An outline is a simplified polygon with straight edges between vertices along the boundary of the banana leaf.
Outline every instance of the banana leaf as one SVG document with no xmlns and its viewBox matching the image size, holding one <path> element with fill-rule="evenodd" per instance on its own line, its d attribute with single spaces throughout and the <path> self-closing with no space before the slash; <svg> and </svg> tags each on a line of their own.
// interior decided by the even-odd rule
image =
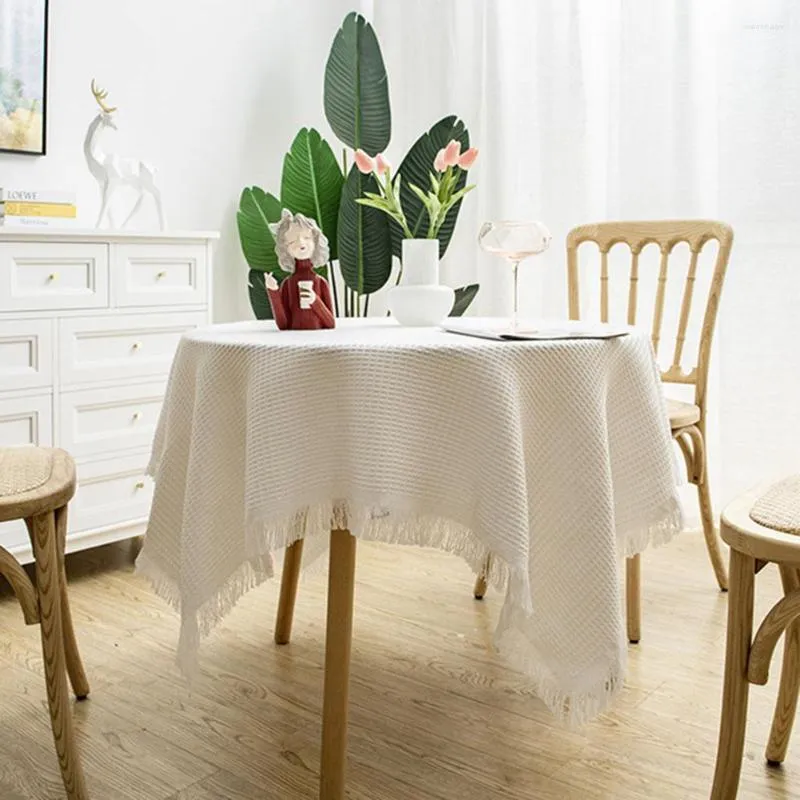
<svg viewBox="0 0 800 800">
<path fill-rule="evenodd" d="M 339 206 L 344 178 L 335 155 L 329 145 L 316 130 L 303 128 L 298 133 L 284 159 L 281 186 L 281 203 L 294 213 L 301 213 L 317 222 L 329 242 L 331 259 L 337 259 L 337 230 Z"/>
<path fill-rule="evenodd" d="M 421 200 L 410 187 L 412 184 L 426 192 L 430 186 L 430 175 L 434 170 L 433 163 L 437 153 L 452 139 L 460 141 L 462 152 L 469 148 L 469 134 L 463 122 L 453 115 L 443 118 L 417 140 L 406 155 L 398 169 L 398 173 L 402 179 L 400 197 L 408 224 L 412 232 L 422 237 L 426 234 L 429 220 L 427 212 Z M 450 209 L 438 234 L 440 258 L 445 255 L 454 231 L 461 204 L 460 200 Z M 402 249 L 403 231 L 397 223 L 391 222 L 392 253 L 401 258 Z M 456 185 L 456 190 L 462 190 L 467 182 L 467 172 L 462 170 Z"/>
<path fill-rule="evenodd" d="M 324 80 L 324 108 L 326 117 L 333 131 L 342 142 L 352 148 L 361 148 L 373 156 L 387 147 L 391 134 L 391 115 L 386 71 L 378 39 L 372 26 L 359 14 L 352 12 L 346 17 L 333 42 L 326 65 Z"/>
<path fill-rule="evenodd" d="M 373 175 L 363 175 L 354 164 L 350 170 L 343 188 L 338 221 L 339 265 L 345 284 L 360 294 L 370 294 L 377 291 L 385 285 L 391 273 L 392 265 L 391 241 L 389 230 L 388 217 L 381 211 L 356 203 L 356 199 L 363 197 L 365 191 L 378 192 L 377 181 Z"/>
<path fill-rule="evenodd" d="M 451 317 L 459 317 L 463 315 L 474 299 L 478 292 L 479 288 L 479 284 L 472 284 L 467 286 L 461 287 L 455 290 L 455 299 L 453 307 L 449 315 Z"/>
<path fill-rule="evenodd" d="M 237 223 L 241 245 L 245 259 L 252 270 L 271 271 L 279 278 L 284 274 L 280 269 L 275 251 L 275 241 L 268 225 L 279 221 L 281 214 L 281 202 L 272 195 L 264 192 L 261 188 L 254 186 L 243 189 L 237 214 Z"/>
<path fill-rule="evenodd" d="M 273 315 L 271 305 L 268 298 L 265 286 L 265 271 L 252 269 L 248 273 L 248 292 L 251 305 L 255 318 L 259 320 L 273 320 Z"/>
</svg>

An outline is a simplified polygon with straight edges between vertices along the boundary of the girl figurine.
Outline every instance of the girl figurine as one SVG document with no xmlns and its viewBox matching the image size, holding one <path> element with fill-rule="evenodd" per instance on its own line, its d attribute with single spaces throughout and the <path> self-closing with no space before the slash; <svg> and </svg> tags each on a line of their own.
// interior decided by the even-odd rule
<svg viewBox="0 0 800 800">
<path fill-rule="evenodd" d="M 310 330 L 335 328 L 335 320 L 329 286 L 326 280 L 315 272 L 313 268 L 325 264 L 329 258 L 328 242 L 314 220 L 284 209 L 280 221 L 269 227 L 275 236 L 278 261 L 284 271 L 291 273 L 280 285 L 271 273 L 265 274 L 265 283 L 274 318 L 279 329 Z"/>
</svg>

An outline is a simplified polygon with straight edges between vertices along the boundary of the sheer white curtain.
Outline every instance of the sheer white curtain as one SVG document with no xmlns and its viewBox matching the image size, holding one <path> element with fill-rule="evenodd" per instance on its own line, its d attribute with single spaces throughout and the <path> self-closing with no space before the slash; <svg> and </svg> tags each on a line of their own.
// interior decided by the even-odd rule
<svg viewBox="0 0 800 800">
<path fill-rule="evenodd" d="M 453 244 L 443 267 L 443 279 L 453 286 L 477 280 L 482 287 L 473 312 L 504 315 L 510 306 L 510 277 L 500 264 L 479 253 L 475 241 L 480 222 L 494 217 L 543 219 L 555 235 L 550 252 L 523 265 L 521 310 L 532 316 L 562 316 L 566 313 L 565 234 L 576 223 L 605 219 L 712 217 L 732 223 L 736 238 L 721 306 L 712 371 L 710 449 L 712 486 L 718 506 L 755 481 L 798 469 L 800 458 L 800 235 L 800 6 L 790 0 L 702 0 L 374 0 L 361 5 L 378 30 L 389 70 L 394 126 L 390 155 L 398 161 L 412 141 L 441 116 L 453 112 L 466 121 L 482 156 L 472 175 L 479 187 L 465 202 Z M 583 300 L 591 307 L 598 299 L 587 285 Z"/>
</svg>

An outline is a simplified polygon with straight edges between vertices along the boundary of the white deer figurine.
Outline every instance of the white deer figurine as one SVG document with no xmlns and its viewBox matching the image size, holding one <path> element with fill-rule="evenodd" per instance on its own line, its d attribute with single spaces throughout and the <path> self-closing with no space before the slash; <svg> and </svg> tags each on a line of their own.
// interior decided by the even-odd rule
<svg viewBox="0 0 800 800">
<path fill-rule="evenodd" d="M 124 222 L 122 228 L 126 226 L 140 208 L 147 192 L 153 196 L 157 209 L 161 229 L 165 229 L 165 220 L 163 212 L 160 192 L 155 183 L 155 170 L 146 163 L 134 158 L 122 157 L 113 153 L 105 153 L 100 146 L 99 142 L 102 131 L 106 128 L 117 129 L 113 117 L 116 107 L 109 107 L 105 102 L 108 92 L 97 87 L 92 79 L 91 90 L 101 110 L 89 126 L 84 143 L 84 152 L 90 172 L 98 182 L 101 193 L 101 207 L 96 224 L 98 229 L 106 216 L 112 228 L 113 222 L 109 205 L 113 194 L 120 186 L 130 186 L 139 193 L 134 205 Z"/>
</svg>

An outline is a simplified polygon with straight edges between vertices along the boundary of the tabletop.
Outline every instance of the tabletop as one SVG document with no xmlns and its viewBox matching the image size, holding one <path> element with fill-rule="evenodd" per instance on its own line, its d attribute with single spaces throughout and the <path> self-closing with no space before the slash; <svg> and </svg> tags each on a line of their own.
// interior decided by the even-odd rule
<svg viewBox="0 0 800 800">
<path fill-rule="evenodd" d="M 589 326 L 578 321 L 558 320 L 540 320 L 531 326 L 554 333 L 554 339 L 500 341 L 450 332 L 440 327 L 402 327 L 392 317 L 337 319 L 337 328 L 322 330 L 291 330 L 279 331 L 272 321 L 253 321 L 219 324 L 197 328 L 186 334 L 186 340 L 234 347 L 287 348 L 301 347 L 334 350 L 349 348 L 386 349 L 476 349 L 569 346 L 581 341 L 604 341 L 601 334 L 607 329 L 616 332 L 624 328 L 600 324 Z M 499 329 L 508 327 L 508 321 L 502 318 L 474 318 L 459 321 L 466 330 Z M 586 337 L 571 340 L 567 335 L 570 331 L 585 332 L 593 329 L 598 335 L 597 340 Z M 640 335 L 632 326 L 628 330 L 632 336 Z"/>
</svg>

